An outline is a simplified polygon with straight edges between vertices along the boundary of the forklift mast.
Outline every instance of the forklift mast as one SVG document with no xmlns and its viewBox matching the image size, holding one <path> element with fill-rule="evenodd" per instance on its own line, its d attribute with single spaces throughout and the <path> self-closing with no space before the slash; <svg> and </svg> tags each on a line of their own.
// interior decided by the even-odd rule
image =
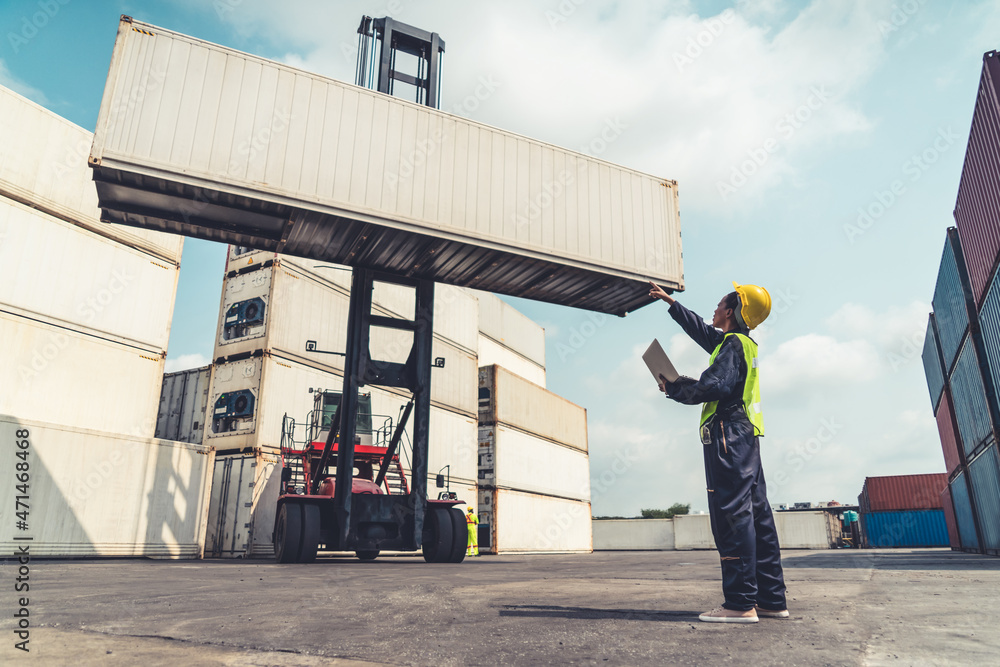
<svg viewBox="0 0 1000 667">
<path fill-rule="evenodd" d="M 356 85 L 390 95 L 396 95 L 395 82 L 402 82 L 415 89 L 414 102 L 434 108 L 440 108 L 441 56 L 445 49 L 445 44 L 438 34 L 425 31 L 387 17 L 375 19 L 363 15 L 358 31 L 359 37 Z M 407 73 L 399 60 L 400 53 L 416 58 L 415 73 Z"/>
</svg>

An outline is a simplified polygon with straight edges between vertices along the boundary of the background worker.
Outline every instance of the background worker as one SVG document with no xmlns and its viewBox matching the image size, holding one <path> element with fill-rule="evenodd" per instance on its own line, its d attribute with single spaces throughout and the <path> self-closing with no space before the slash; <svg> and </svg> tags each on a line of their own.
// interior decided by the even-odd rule
<svg viewBox="0 0 1000 667">
<path fill-rule="evenodd" d="M 468 532 L 468 537 L 467 556 L 479 556 L 478 545 L 478 519 L 470 505 L 467 510 L 466 520 Z"/>
<path fill-rule="evenodd" d="M 684 378 L 669 383 L 661 374 L 661 387 L 669 398 L 684 404 L 703 404 L 701 428 L 712 531 L 720 554 L 725 601 L 722 606 L 699 616 L 701 621 L 729 623 L 756 623 L 760 617 L 788 618 L 778 539 L 760 462 L 759 437 L 764 433 L 758 381 L 757 344 L 747 335 L 769 315 L 771 302 L 766 289 L 752 285 L 739 286 L 734 282 L 735 291 L 725 296 L 719 303 L 710 326 L 667 294 L 662 288 L 651 282 L 649 295 L 670 303 L 669 314 L 696 343 L 711 354 L 710 365 L 698 379 Z"/>
</svg>

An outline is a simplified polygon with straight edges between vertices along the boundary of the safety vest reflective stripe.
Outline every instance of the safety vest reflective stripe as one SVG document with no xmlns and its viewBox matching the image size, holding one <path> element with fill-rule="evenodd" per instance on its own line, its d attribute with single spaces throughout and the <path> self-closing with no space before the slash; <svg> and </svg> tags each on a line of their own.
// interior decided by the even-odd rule
<svg viewBox="0 0 1000 667">
<path fill-rule="evenodd" d="M 747 368 L 747 375 L 743 390 L 742 399 L 746 413 L 758 436 L 764 435 L 763 419 L 760 398 L 759 377 L 758 373 L 759 361 L 757 354 L 758 346 L 747 335 L 736 333 L 729 333 L 715 349 L 710 358 L 710 364 L 714 362 L 727 336 L 735 336 L 740 340 L 743 350 Z M 701 427 L 705 425 L 715 414 L 718 402 L 714 401 L 704 404 L 700 422 Z"/>
</svg>

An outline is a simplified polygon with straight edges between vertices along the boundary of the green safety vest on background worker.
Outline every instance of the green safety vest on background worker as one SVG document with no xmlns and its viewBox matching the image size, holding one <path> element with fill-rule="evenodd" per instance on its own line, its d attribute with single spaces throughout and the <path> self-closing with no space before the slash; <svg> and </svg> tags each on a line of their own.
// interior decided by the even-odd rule
<svg viewBox="0 0 1000 667">
<path fill-rule="evenodd" d="M 714 350 L 710 358 L 710 365 L 714 362 L 727 336 L 735 336 L 741 341 L 747 368 L 747 375 L 744 387 L 742 399 L 746 413 L 758 436 L 764 435 L 763 419 L 761 411 L 758 366 L 758 345 L 744 334 L 736 333 L 728 333 Z M 704 403 L 700 424 L 703 428 L 716 412 L 718 401 Z"/>
<path fill-rule="evenodd" d="M 466 517 L 468 532 L 468 536 L 467 555 L 477 556 L 479 555 L 478 546 L 478 526 L 479 520 L 471 509 L 467 512 Z"/>
</svg>

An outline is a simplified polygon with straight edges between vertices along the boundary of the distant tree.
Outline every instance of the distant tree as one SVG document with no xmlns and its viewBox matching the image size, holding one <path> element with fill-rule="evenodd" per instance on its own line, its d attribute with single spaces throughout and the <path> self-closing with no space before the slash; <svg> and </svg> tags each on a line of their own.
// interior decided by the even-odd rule
<svg viewBox="0 0 1000 667">
<path fill-rule="evenodd" d="M 646 519 L 659 519 L 672 518 L 677 515 L 683 515 L 689 513 L 691 505 L 689 504 L 676 503 L 666 510 L 660 509 L 641 509 L 641 518 Z"/>
</svg>

